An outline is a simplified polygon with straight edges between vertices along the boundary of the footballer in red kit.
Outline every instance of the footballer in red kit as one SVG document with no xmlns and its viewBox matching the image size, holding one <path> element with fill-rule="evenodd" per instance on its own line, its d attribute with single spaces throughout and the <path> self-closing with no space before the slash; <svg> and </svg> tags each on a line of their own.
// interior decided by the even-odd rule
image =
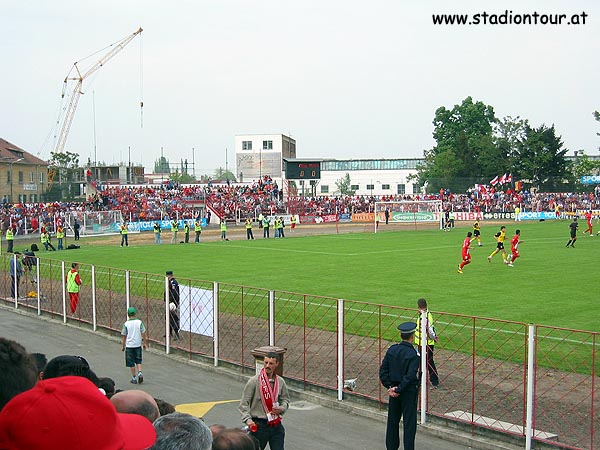
<svg viewBox="0 0 600 450">
<path fill-rule="evenodd" d="M 590 236 L 593 236 L 593 228 L 592 221 L 593 217 L 591 209 L 590 211 L 586 212 L 584 216 L 587 222 L 587 224 L 588 228 L 583 232 L 584 234 L 588 232 Z"/>
<path fill-rule="evenodd" d="M 471 263 L 471 256 L 469 250 L 471 242 L 472 233 L 468 231 L 467 236 L 463 242 L 462 251 L 462 261 L 458 267 L 458 273 L 463 273 L 463 270 L 464 266 Z"/>
<path fill-rule="evenodd" d="M 507 259 L 509 268 L 510 267 L 514 267 L 513 266 L 514 261 L 520 256 L 518 249 L 519 242 L 523 242 L 520 240 L 520 231 L 518 228 L 515 232 L 515 234 L 512 238 L 510 242 L 511 244 L 511 254 L 509 254 Z"/>
</svg>

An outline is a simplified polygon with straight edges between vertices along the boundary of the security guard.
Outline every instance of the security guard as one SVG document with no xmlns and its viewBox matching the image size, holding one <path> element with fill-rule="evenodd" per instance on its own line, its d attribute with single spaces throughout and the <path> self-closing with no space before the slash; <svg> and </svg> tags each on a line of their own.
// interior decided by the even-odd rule
<svg viewBox="0 0 600 450">
<path fill-rule="evenodd" d="M 63 242 L 65 237 L 65 231 L 63 227 L 59 225 L 57 229 L 56 235 L 57 239 L 57 249 L 60 250 L 64 250 Z"/>
<path fill-rule="evenodd" d="M 426 320 L 424 324 L 426 340 L 426 349 L 427 369 L 429 374 L 429 378 L 432 384 L 433 388 L 438 388 L 439 384 L 439 377 L 436 365 L 434 359 L 434 351 L 435 345 L 439 340 L 435 330 L 433 315 L 429 312 L 426 299 L 420 298 L 417 303 L 419 314 L 417 319 L 417 323 L 421 323 L 421 314 L 426 313 Z M 416 345 L 418 349 L 422 349 L 421 344 L 420 333 L 421 327 L 417 326 L 415 333 L 414 345 Z"/>
<path fill-rule="evenodd" d="M 189 239 L 190 227 L 186 220 L 184 223 L 184 241 L 185 243 L 189 243 Z"/>
<path fill-rule="evenodd" d="M 200 220 L 197 219 L 194 224 L 195 238 L 195 243 L 199 243 L 200 241 L 200 237 L 202 230 L 202 228 Z"/>
<path fill-rule="evenodd" d="M 121 239 L 120 246 L 123 247 L 124 245 L 128 248 L 128 228 L 127 221 L 124 221 L 120 228 Z"/>
<path fill-rule="evenodd" d="M 265 215 L 262 220 L 263 236 L 263 238 L 268 238 L 270 237 L 269 232 L 270 225 L 270 221 L 269 217 Z"/>
<path fill-rule="evenodd" d="M 246 218 L 245 223 L 246 230 L 247 234 L 247 238 L 248 240 L 252 239 L 253 240 L 254 239 L 252 229 L 252 221 L 250 218 Z"/>
<path fill-rule="evenodd" d="M 226 238 L 227 230 L 227 223 L 225 218 L 222 218 L 220 224 L 221 236 L 221 240 L 223 240 L 228 241 L 227 236 Z"/>
<path fill-rule="evenodd" d="M 7 242 L 7 253 L 11 253 L 13 252 L 14 240 L 14 234 L 13 230 L 11 226 L 9 226 L 6 231 L 5 235 Z"/>
<path fill-rule="evenodd" d="M 172 220 L 174 221 L 171 221 L 171 234 L 172 232 L 171 244 L 176 244 L 177 242 L 178 223 L 176 220 Z"/>
<path fill-rule="evenodd" d="M 153 228 L 155 239 L 155 244 L 162 244 L 161 234 L 161 230 L 162 231 L 159 223 L 157 222 L 156 221 Z"/>
<path fill-rule="evenodd" d="M 388 390 L 389 400 L 386 434 L 386 450 L 398 450 L 400 445 L 399 434 L 399 422 L 403 417 L 403 436 L 404 450 L 414 450 L 417 421 L 417 400 L 419 376 L 420 355 L 413 345 L 414 336 L 417 326 L 416 322 L 406 322 L 399 325 L 398 328 L 401 334 L 402 342 L 393 345 L 388 349 L 380 367 L 379 376 L 381 383 Z"/>
</svg>

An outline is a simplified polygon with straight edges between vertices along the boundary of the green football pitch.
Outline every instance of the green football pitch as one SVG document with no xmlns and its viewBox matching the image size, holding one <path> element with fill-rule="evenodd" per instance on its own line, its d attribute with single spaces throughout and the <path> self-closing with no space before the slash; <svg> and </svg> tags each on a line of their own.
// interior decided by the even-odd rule
<svg viewBox="0 0 600 450">
<path fill-rule="evenodd" d="M 520 257 L 512 268 L 503 264 L 501 255 L 496 255 L 489 264 L 486 257 L 495 249 L 494 233 L 499 230 L 500 224 L 482 226 L 482 246 L 472 243 L 472 263 L 465 267 L 463 275 L 456 272 L 461 259 L 461 249 L 468 227 L 458 227 L 448 232 L 433 229 L 318 235 L 265 240 L 258 236 L 255 240 L 206 241 L 199 244 L 164 245 L 143 244 L 120 249 L 117 236 L 106 239 L 106 246 L 101 243 L 88 246 L 82 239 L 82 248 L 76 252 L 39 253 L 43 257 L 75 257 L 81 263 L 160 274 L 172 269 L 179 278 L 190 278 L 353 300 L 414 308 L 419 297 L 427 298 L 431 310 L 467 315 L 595 331 L 599 329 L 600 291 L 597 276 L 600 247 L 600 236 L 589 237 L 580 233 L 575 248 L 565 248 L 569 233 L 569 221 L 548 221 L 544 222 L 507 222 L 507 252 L 511 246 L 508 242 L 517 227 L 521 229 Z"/>
</svg>

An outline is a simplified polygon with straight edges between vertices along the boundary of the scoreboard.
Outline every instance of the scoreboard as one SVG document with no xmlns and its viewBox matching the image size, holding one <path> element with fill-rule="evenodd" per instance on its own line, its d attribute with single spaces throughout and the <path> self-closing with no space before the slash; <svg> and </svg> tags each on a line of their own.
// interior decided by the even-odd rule
<svg viewBox="0 0 600 450">
<path fill-rule="evenodd" d="M 294 161 L 285 160 L 285 173 L 286 179 L 293 180 L 304 180 L 321 179 L 321 168 L 320 161 L 313 161 L 292 160 Z"/>
</svg>

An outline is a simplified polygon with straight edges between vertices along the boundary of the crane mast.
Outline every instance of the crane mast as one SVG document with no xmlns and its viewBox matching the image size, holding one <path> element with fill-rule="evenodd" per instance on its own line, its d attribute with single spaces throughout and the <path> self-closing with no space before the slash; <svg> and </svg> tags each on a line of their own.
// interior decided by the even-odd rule
<svg viewBox="0 0 600 450">
<path fill-rule="evenodd" d="M 79 70 L 78 62 L 75 62 L 64 81 L 62 96 L 64 99 L 69 81 L 76 81 L 75 87 L 72 91 L 55 148 L 55 153 L 62 153 L 64 149 L 80 97 L 83 93 L 82 89 L 84 80 L 94 73 L 115 56 L 138 35 L 144 30 L 140 27 L 136 32 L 111 45 L 109 51 L 99 60 L 83 73 Z"/>
</svg>

